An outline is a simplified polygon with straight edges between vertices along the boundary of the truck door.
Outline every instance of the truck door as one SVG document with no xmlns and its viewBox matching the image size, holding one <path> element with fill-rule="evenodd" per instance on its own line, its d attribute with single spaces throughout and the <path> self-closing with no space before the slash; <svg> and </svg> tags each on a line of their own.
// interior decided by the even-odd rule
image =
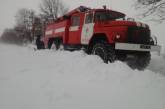
<svg viewBox="0 0 165 109">
<path fill-rule="evenodd" d="M 77 15 L 73 15 L 71 18 L 71 25 L 69 29 L 69 42 L 68 40 L 69 44 L 80 44 L 80 39 L 82 27 L 80 20 L 81 19 L 79 14 L 75 14 Z"/>
<path fill-rule="evenodd" d="M 81 37 L 81 44 L 87 45 L 89 42 L 93 34 L 94 28 L 93 17 L 93 13 L 91 12 L 87 13 L 86 13 L 85 17 L 84 21 L 85 19 L 84 24 L 82 28 Z"/>
</svg>

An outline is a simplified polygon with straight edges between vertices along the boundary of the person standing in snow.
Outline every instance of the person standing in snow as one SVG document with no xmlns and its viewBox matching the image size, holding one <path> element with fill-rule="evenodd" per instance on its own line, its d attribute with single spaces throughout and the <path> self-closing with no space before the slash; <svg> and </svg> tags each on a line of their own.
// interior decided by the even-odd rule
<svg viewBox="0 0 165 109">
<path fill-rule="evenodd" d="M 40 40 L 41 36 L 42 35 L 38 35 L 36 41 L 37 49 L 40 50 L 40 49 L 44 49 L 44 43 Z"/>
</svg>

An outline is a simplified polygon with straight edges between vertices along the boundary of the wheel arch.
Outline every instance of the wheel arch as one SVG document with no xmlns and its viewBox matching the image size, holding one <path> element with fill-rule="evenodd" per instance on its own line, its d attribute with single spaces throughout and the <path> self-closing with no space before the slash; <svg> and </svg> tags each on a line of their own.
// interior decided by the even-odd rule
<svg viewBox="0 0 165 109">
<path fill-rule="evenodd" d="M 63 37 L 57 36 L 59 37 L 50 37 L 48 40 L 47 47 L 50 49 L 53 43 L 53 41 L 62 41 L 63 43 Z"/>
<path fill-rule="evenodd" d="M 104 41 L 105 42 L 110 43 L 108 37 L 105 33 L 95 33 L 97 34 L 93 34 L 92 38 L 90 39 L 89 44 L 90 46 L 95 44 L 95 43 Z"/>
<path fill-rule="evenodd" d="M 99 42 L 105 42 L 109 43 L 109 41 L 107 35 L 104 33 L 95 33 L 97 34 L 93 34 L 93 35 L 89 42 L 88 47 L 88 52 L 91 53 L 91 51 L 94 45 Z"/>
</svg>

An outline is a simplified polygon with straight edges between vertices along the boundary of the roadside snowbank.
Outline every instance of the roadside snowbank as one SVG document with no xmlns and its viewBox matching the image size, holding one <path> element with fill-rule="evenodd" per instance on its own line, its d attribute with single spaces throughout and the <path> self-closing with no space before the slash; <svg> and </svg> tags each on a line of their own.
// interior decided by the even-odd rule
<svg viewBox="0 0 165 109">
<path fill-rule="evenodd" d="M 163 56 L 154 55 L 153 53 L 152 58 L 152 59 L 149 66 L 148 65 L 148 69 L 156 73 L 159 73 L 163 75 L 164 77 L 165 75 L 165 56 L 161 55 Z"/>
<path fill-rule="evenodd" d="M 67 109 L 165 109 L 165 77 L 158 73 L 153 72 L 149 70 L 141 71 L 133 70 L 123 63 L 118 61 L 112 64 L 104 64 L 100 58 L 96 56 L 87 55 L 81 51 L 72 52 L 64 51 L 52 51 L 48 50 L 36 51 L 32 50 L 31 48 L 0 44 L 0 109 Z M 161 64 L 165 65 L 165 61 L 161 61 L 164 63 L 158 63 L 160 57 L 156 57 L 152 62 L 150 69 L 156 69 L 155 62 L 159 65 Z M 156 72 L 160 72 L 158 68 Z"/>
</svg>

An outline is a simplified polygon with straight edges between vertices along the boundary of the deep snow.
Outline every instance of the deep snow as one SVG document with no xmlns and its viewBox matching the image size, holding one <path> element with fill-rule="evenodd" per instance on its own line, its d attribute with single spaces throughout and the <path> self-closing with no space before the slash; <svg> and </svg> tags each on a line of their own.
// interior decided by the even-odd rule
<svg viewBox="0 0 165 109">
<path fill-rule="evenodd" d="M 81 51 L 70 52 L 66 51 L 59 51 L 47 50 L 35 51 L 30 47 L 22 47 L 11 45 L 0 44 L 0 109 L 165 109 L 165 65 L 165 59 L 160 56 L 153 55 L 150 66 L 144 71 L 133 70 L 123 63 L 118 61 L 112 64 L 104 64 L 100 58 L 96 56 L 87 55 Z"/>
</svg>

